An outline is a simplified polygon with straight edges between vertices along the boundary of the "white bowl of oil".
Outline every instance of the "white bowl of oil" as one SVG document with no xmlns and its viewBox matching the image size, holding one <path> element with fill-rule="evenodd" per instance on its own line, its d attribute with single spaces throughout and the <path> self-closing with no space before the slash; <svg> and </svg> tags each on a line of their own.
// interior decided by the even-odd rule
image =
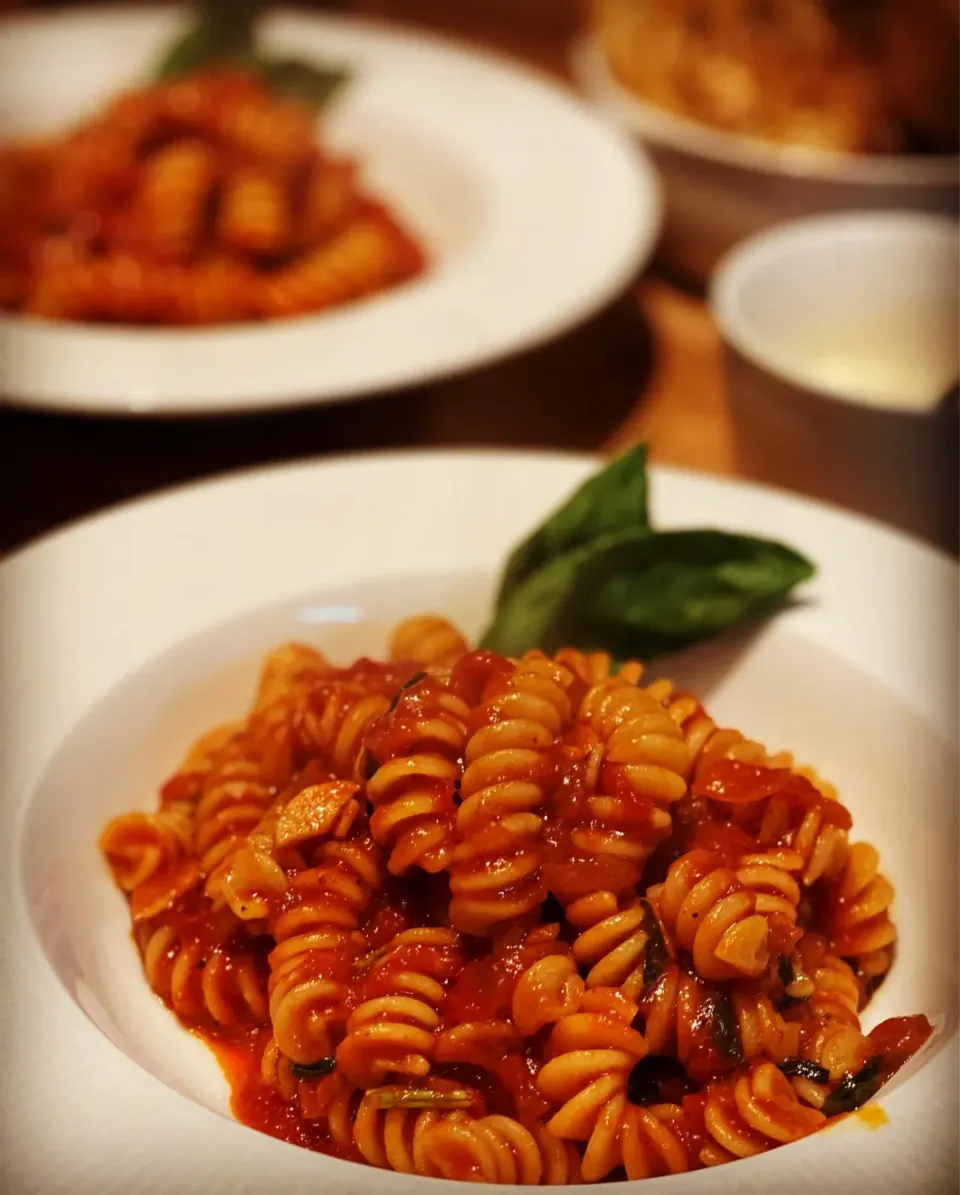
<svg viewBox="0 0 960 1195">
<path fill-rule="evenodd" d="M 721 259 L 710 285 L 710 306 L 724 338 L 739 467 L 746 475 L 856 509 L 950 548 L 956 529 L 956 410 L 942 401 L 960 376 L 960 273 L 960 224 L 950 217 L 900 212 L 816 217 L 785 224 L 749 239 Z"/>
</svg>

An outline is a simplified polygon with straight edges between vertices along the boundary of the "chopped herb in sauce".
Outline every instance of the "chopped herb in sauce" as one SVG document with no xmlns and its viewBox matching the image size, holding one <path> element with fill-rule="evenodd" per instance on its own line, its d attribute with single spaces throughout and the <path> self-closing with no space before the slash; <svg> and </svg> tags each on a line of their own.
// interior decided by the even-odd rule
<svg viewBox="0 0 960 1195">
<path fill-rule="evenodd" d="M 729 1059 L 741 1061 L 743 1057 L 743 1048 L 741 1043 L 737 1018 L 730 1000 L 725 994 L 717 992 L 713 1001 L 713 1038 L 720 1052 Z"/>
<path fill-rule="evenodd" d="M 298 1079 L 310 1079 L 322 1077 L 331 1073 L 335 1070 L 336 1062 L 335 1057 L 329 1056 L 320 1059 L 316 1062 L 308 1064 L 291 1063 L 291 1074 Z"/>
<path fill-rule="evenodd" d="M 368 1098 L 373 1107 L 383 1109 L 393 1108 L 422 1109 L 444 1109 L 467 1108 L 473 1106 L 475 1099 L 470 1093 L 464 1090 L 458 1090 L 443 1092 L 426 1089 L 408 1089 L 383 1088 L 369 1091 Z"/>
<path fill-rule="evenodd" d="M 818 1084 L 826 1084 L 829 1080 L 829 1070 L 813 1062 L 798 1058 L 786 1058 L 776 1065 L 787 1078 L 794 1077 L 803 1078 Z"/>
<path fill-rule="evenodd" d="M 644 950 L 642 978 L 644 989 L 648 989 L 661 976 L 669 961 L 669 953 L 657 918 L 650 903 L 644 899 L 646 913 L 642 926 L 648 937 Z"/>
<path fill-rule="evenodd" d="M 368 748 L 364 748 L 364 750 L 361 767 L 364 779 L 369 781 L 375 774 L 380 766 Z"/>
<path fill-rule="evenodd" d="M 551 924 L 556 922 L 563 925 L 565 918 L 563 906 L 553 893 L 548 893 L 546 899 L 540 907 L 540 914 L 541 924 Z"/>
<path fill-rule="evenodd" d="M 827 1098 L 822 1107 L 823 1114 L 829 1117 L 856 1110 L 874 1096 L 882 1084 L 881 1061 L 879 1056 L 870 1060 L 856 1073 L 847 1075 Z"/>
<path fill-rule="evenodd" d="M 627 1099 L 635 1105 L 646 1106 L 664 1103 L 679 1103 L 683 1096 L 690 1093 L 693 1088 L 681 1064 L 669 1056 L 649 1055 L 636 1063 L 630 1073 L 627 1088 Z"/>
<path fill-rule="evenodd" d="M 777 976 L 780 983 L 785 990 L 772 998 L 777 1010 L 781 1012 L 797 1004 L 802 1002 L 801 998 L 790 994 L 786 989 L 796 982 L 796 975 L 790 957 L 780 954 L 777 965 Z"/>
<path fill-rule="evenodd" d="M 389 708 L 392 712 L 396 708 L 403 693 L 423 679 L 428 675 L 425 671 L 419 671 L 411 676 L 400 688 L 395 695 Z"/>
</svg>

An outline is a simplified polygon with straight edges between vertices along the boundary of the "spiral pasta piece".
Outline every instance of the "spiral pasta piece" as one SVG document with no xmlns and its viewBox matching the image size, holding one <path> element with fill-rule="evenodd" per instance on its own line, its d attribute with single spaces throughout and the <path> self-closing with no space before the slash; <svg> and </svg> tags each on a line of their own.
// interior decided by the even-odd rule
<svg viewBox="0 0 960 1195">
<path fill-rule="evenodd" d="M 758 835 L 761 844 L 775 844 L 801 857 L 804 866 L 800 875 L 802 883 L 806 888 L 820 880 L 834 881 L 840 877 L 849 851 L 847 832 L 851 822 L 848 811 L 838 802 L 824 797 L 822 792 L 807 778 L 797 775 L 800 784 L 784 785 L 784 791 L 773 793 L 766 804 Z"/>
<path fill-rule="evenodd" d="M 264 90 L 249 91 L 244 87 L 232 86 L 211 97 L 212 103 L 197 113 L 197 123 L 209 134 L 244 157 L 269 163 L 277 167 L 292 167 L 310 158 L 316 146 L 316 116 L 308 105 L 277 99 Z"/>
<path fill-rule="evenodd" d="M 358 778 L 365 736 L 368 730 L 389 708 L 389 699 L 381 693 L 368 691 L 361 683 L 336 680 L 318 686 L 307 699 L 300 726 L 301 741 L 307 750 L 321 755 L 335 773 L 345 778 Z"/>
<path fill-rule="evenodd" d="M 254 828 L 236 843 L 207 879 L 204 890 L 216 911 L 227 904 L 238 919 L 251 923 L 264 921 L 289 888 L 288 874 L 304 869 L 311 848 L 331 836 L 340 838 L 348 833 L 359 812 L 359 803 L 344 796 L 352 789 L 344 789 L 320 764 L 314 763 L 303 770 L 294 783 L 277 795 Z"/>
<path fill-rule="evenodd" d="M 296 231 L 299 244 L 304 247 L 325 242 L 343 230 L 358 211 L 357 166 L 351 161 L 337 161 L 325 159 L 315 164 L 308 177 Z"/>
<path fill-rule="evenodd" d="M 438 928 L 413 928 L 394 937 L 384 956 L 375 962 L 360 986 L 359 1003 L 346 1022 L 346 1036 L 337 1049 L 337 1068 L 355 1087 L 372 1088 L 396 1076 L 422 1078 L 428 1074 L 447 984 L 464 966 L 459 935 L 453 930 Z"/>
<path fill-rule="evenodd" d="M 735 870 L 724 865 L 719 856 L 706 850 L 694 850 L 684 855 L 670 866 L 658 897 L 658 907 L 664 922 L 674 935 L 678 946 L 690 952 L 697 972 L 708 980 L 728 980 L 738 976 L 757 977 L 765 970 L 769 959 L 768 941 L 770 926 L 768 917 L 757 912 L 758 896 L 740 881 Z"/>
<path fill-rule="evenodd" d="M 41 263 L 36 270 L 25 308 L 30 314 L 51 319 L 104 319 L 135 323 L 152 323 L 165 320 L 175 305 L 175 288 L 182 283 L 182 272 L 168 267 L 154 266 L 124 251 L 109 252 L 99 257 L 85 251 L 59 261 Z"/>
<path fill-rule="evenodd" d="M 352 1135 L 360 1155 L 370 1165 L 402 1173 L 415 1174 L 425 1177 L 438 1177 L 438 1172 L 425 1145 L 429 1129 L 438 1123 L 447 1120 L 458 1121 L 466 1118 L 466 1114 L 458 1111 L 444 1112 L 429 1109 L 417 1110 L 395 1107 L 384 1109 L 379 1106 L 373 1093 L 368 1093 L 361 1100 L 356 1110 Z"/>
<path fill-rule="evenodd" d="M 259 675 L 253 706 L 244 728 L 251 755 L 255 758 L 266 783 L 277 788 L 289 784 L 293 779 L 302 761 L 305 747 L 314 745 L 304 741 L 304 722 L 310 709 L 310 698 L 315 692 L 326 693 L 333 671 L 324 657 L 311 646 L 297 642 L 287 642 L 274 649 L 266 659 Z"/>
<path fill-rule="evenodd" d="M 802 996 L 811 1015 L 819 1019 L 830 1019 L 857 1026 L 860 994 L 855 974 L 849 964 L 833 953 L 825 937 L 819 934 L 806 934 L 800 943 L 795 958 L 797 982 L 790 990 Z"/>
<path fill-rule="evenodd" d="M 815 1063 L 826 1071 L 831 1082 L 835 1082 L 858 1071 L 869 1059 L 871 1052 L 869 1040 L 856 1025 L 827 1018 L 804 1024 L 802 1028 L 802 1044 L 798 1056 Z M 819 1100 L 810 1100 L 808 1089 L 804 1090 L 805 1102 L 812 1102 L 817 1107 L 827 1093 L 829 1088 L 823 1087 Z"/>
<path fill-rule="evenodd" d="M 689 1135 L 683 1108 L 674 1104 L 663 1104 L 646 1107 L 637 1107 L 625 1102 L 621 1112 L 615 1109 L 610 1119 L 620 1118 L 618 1148 L 627 1179 L 632 1180 L 683 1173 L 696 1167 L 696 1160 L 691 1157 L 686 1141 Z"/>
<path fill-rule="evenodd" d="M 405 619 L 394 629 L 389 646 L 389 659 L 400 661 L 411 661 L 425 665 L 435 665 L 449 667 L 468 652 L 468 644 L 458 629 L 445 618 L 434 615 L 423 615 Z"/>
<path fill-rule="evenodd" d="M 594 1128 L 599 1111 L 612 1097 L 625 1091 L 628 1076 L 636 1062 L 646 1056 L 648 1048 L 643 1036 L 630 1026 L 639 1008 L 614 989 L 598 988 L 584 994 L 578 1011 L 565 1017 L 555 1025 L 551 1033 L 548 1059 L 537 1076 L 538 1088 L 557 1110 L 547 1124 L 555 1135 L 565 1139 L 588 1140 Z"/>
<path fill-rule="evenodd" d="M 761 766 L 768 763 L 767 750 L 759 743 L 749 739 L 736 729 L 719 727 L 694 695 L 675 689 L 670 681 L 656 681 L 648 691 L 660 700 L 668 714 L 680 729 L 690 754 L 689 777 L 696 778 L 707 772 L 720 760 L 730 760 Z"/>
<path fill-rule="evenodd" d="M 620 1165 L 631 1179 L 685 1171 L 692 1164 L 684 1143 L 685 1125 L 682 1110 L 674 1105 L 639 1107 L 628 1100 L 629 1077 L 635 1066 L 648 1054 L 648 1041 L 631 1025 L 638 1011 L 637 1004 L 624 998 L 616 989 L 595 989 L 584 996 L 580 1011 L 559 1021 L 551 1036 L 550 1049 L 553 1056 L 543 1065 L 537 1080 L 539 1088 L 557 1109 L 546 1128 L 559 1139 L 586 1142 L 580 1169 L 584 1182 L 600 1181 Z"/>
<path fill-rule="evenodd" d="M 855 973 L 845 961 L 833 954 L 825 938 L 818 934 L 807 934 L 801 942 L 794 958 L 796 980 L 789 990 L 803 995 L 801 1028 L 802 1042 L 798 1055 L 823 1067 L 833 1082 L 858 1069 L 869 1057 L 869 1044 L 860 1027 L 859 1017 L 860 989 Z M 810 1088 L 804 1087 L 804 1098 L 810 1103 Z M 828 1091 L 824 1087 L 820 1094 L 820 1103 Z"/>
<path fill-rule="evenodd" d="M 265 317 L 275 318 L 322 310 L 356 300 L 395 283 L 418 268 L 419 264 L 400 254 L 397 233 L 380 219 L 361 217 L 330 241 L 311 250 L 292 264 L 262 277 L 256 295 L 257 310 Z"/>
<path fill-rule="evenodd" d="M 253 1024 L 263 1024 L 267 1022 L 266 969 L 263 957 L 224 938 L 217 942 L 202 934 L 177 929 L 170 925 L 154 925 L 145 921 L 136 931 L 146 976 L 151 988 L 183 1019 L 194 1024 L 212 1024 L 224 1029 Z"/>
<path fill-rule="evenodd" d="M 260 768 L 252 753 L 248 739 L 238 739 L 226 748 L 205 779 L 195 813 L 195 846 L 203 873 L 210 875 L 257 825 L 270 805 L 273 795 L 272 789 L 264 783 Z"/>
<path fill-rule="evenodd" d="M 541 809 L 551 778 L 551 751 L 572 717 L 567 690 L 573 679 L 571 674 L 538 654 L 520 660 L 509 677 L 494 680 L 476 718 L 479 725 L 467 742 L 456 828 L 462 842 L 455 849 L 449 868 L 451 899 L 449 913 L 451 923 L 465 932 L 484 936 L 495 926 L 531 912 L 545 899 L 546 891 L 542 876 Z"/>
<path fill-rule="evenodd" d="M 798 1057 L 800 1053 L 801 1027 L 798 1023 L 785 1021 L 767 995 L 734 991 L 730 998 L 736 1015 L 740 1042 L 744 1058 L 748 1061 L 765 1057 L 775 1063 L 788 1058 Z"/>
<path fill-rule="evenodd" d="M 372 726 L 365 739 L 368 760 L 378 765 L 367 783 L 367 795 L 372 805 L 371 830 L 375 840 L 390 852 L 388 866 L 393 875 L 403 875 L 415 866 L 433 874 L 449 866 L 455 848 L 457 813 L 453 795 L 461 779 L 460 761 L 467 738 L 468 706 L 433 677 L 426 677 L 400 694 L 395 707 Z"/>
<path fill-rule="evenodd" d="M 354 1090 L 339 1074 L 331 1073 L 316 1077 L 305 1077 L 302 1072 L 295 1071 L 294 1066 L 280 1051 L 275 1038 L 271 1035 L 264 1045 L 258 1077 L 261 1083 L 278 1094 L 281 1100 L 287 1104 L 295 1104 L 300 1115 L 304 1120 L 323 1123 L 332 1143 L 345 1156 L 356 1155 L 352 1132 Z"/>
<path fill-rule="evenodd" d="M 266 658 L 259 674 L 254 701 L 254 711 L 282 702 L 293 703 L 311 691 L 318 683 L 332 675 L 333 670 L 324 656 L 312 646 L 296 641 L 288 641 L 273 649 Z"/>
<path fill-rule="evenodd" d="M 834 951 L 843 957 L 854 957 L 883 950 L 894 942 L 896 935 L 889 913 L 894 894 L 892 885 L 879 871 L 879 854 L 871 844 L 854 842 L 849 848 L 836 888 L 827 923 Z"/>
<path fill-rule="evenodd" d="M 216 238 L 225 246 L 253 256 L 266 256 L 279 254 L 285 249 L 291 234 L 291 219 L 286 194 L 280 182 L 265 172 L 243 167 L 233 172 L 224 185 L 216 222 Z"/>
<path fill-rule="evenodd" d="M 580 1175 L 579 1158 L 573 1146 L 556 1138 L 543 1124 L 526 1127 L 508 1116 L 492 1115 L 477 1119 L 447 1115 L 438 1119 L 428 1127 L 423 1137 L 423 1150 L 435 1175 L 449 1180 L 519 1185 L 552 1185 L 578 1182 Z"/>
<path fill-rule="evenodd" d="M 573 846 L 587 853 L 617 858 L 634 865 L 624 873 L 624 890 L 636 887 L 645 861 L 671 828 L 670 806 L 687 794 L 685 777 L 690 767 L 690 754 L 681 733 L 655 696 L 621 679 L 609 679 L 594 686 L 584 697 L 579 714 L 581 722 L 595 733 L 603 750 L 603 763 L 599 771 L 597 792 L 588 802 L 592 821 L 571 835 Z"/>
<path fill-rule="evenodd" d="M 712 1008 L 709 1015 L 705 1015 L 705 1007 L 708 1003 L 708 993 L 699 979 L 674 963 L 669 963 L 639 999 L 639 1007 L 643 1017 L 644 1037 L 650 1051 L 655 1055 L 674 1056 L 688 1069 L 692 1069 L 692 1061 L 701 1042 L 701 1029 L 711 1027 L 714 1019 Z"/>
<path fill-rule="evenodd" d="M 159 872 L 174 865 L 192 850 L 194 825 L 193 810 L 188 801 L 170 803 L 155 814 L 139 813 L 120 815 L 111 821 L 99 837 L 99 848 L 106 859 L 116 884 L 124 891 L 129 893 Z"/>
<path fill-rule="evenodd" d="M 213 255 L 208 259 L 197 261 L 184 267 L 173 267 L 158 277 L 167 279 L 167 307 L 156 317 L 158 322 L 192 326 L 234 322 L 251 319 L 254 314 L 254 276 L 248 265 L 225 256 Z"/>
<path fill-rule="evenodd" d="M 532 1036 L 546 1026 L 552 1024 L 573 1013 L 580 1005 L 585 985 L 578 973 L 575 959 L 565 954 L 551 954 L 530 965 L 521 975 L 514 990 L 511 1006 L 511 1018 L 518 1031 L 525 1036 Z"/>
<path fill-rule="evenodd" d="M 704 1121 L 707 1131 L 722 1153 L 710 1155 L 708 1159 L 711 1164 L 733 1158 L 753 1156 L 774 1146 L 798 1140 L 816 1130 L 825 1119 L 822 1113 L 801 1103 L 791 1085 L 772 1062 L 763 1061 L 751 1064 L 746 1073 L 733 1080 L 721 1083 L 709 1091 L 704 1110 Z"/>
<path fill-rule="evenodd" d="M 609 653 L 600 651 L 584 652 L 566 646 L 553 654 L 554 661 L 569 670 L 591 687 L 614 677 L 629 684 L 637 685 L 643 674 L 643 665 L 638 661 L 629 659 L 614 669 L 614 662 Z"/>
<path fill-rule="evenodd" d="M 216 179 L 218 167 L 216 157 L 212 150 L 202 142 L 185 140 L 171 143 L 155 151 L 144 164 L 137 200 L 138 238 L 141 247 L 151 256 L 166 262 L 184 262 L 192 256 L 198 246 L 206 206 Z"/>
<path fill-rule="evenodd" d="M 775 1061 L 799 1057 L 802 1035 L 801 1025 L 786 1020 L 764 992 L 738 986 L 731 990 L 708 984 L 673 961 L 668 964 L 643 994 L 639 1002 L 645 1039 L 652 1054 L 677 1060 L 693 1083 L 707 1083 L 740 1067 L 743 1062 L 758 1058 L 771 1058 Z"/>
<path fill-rule="evenodd" d="M 757 914 L 770 918 L 777 918 L 782 928 L 786 924 L 795 925 L 798 915 L 798 907 L 801 897 L 801 889 L 794 875 L 799 874 L 803 866 L 803 859 L 797 852 L 781 850 L 745 854 L 740 857 L 735 873 L 736 881 L 755 894 L 755 905 Z M 781 951 L 792 942 L 792 936 L 780 935 Z"/>
<path fill-rule="evenodd" d="M 269 957 L 270 970 L 269 993 L 270 1016 L 279 1049 L 290 1061 L 307 1066 L 332 1056 L 343 1033 L 353 998 L 351 979 L 353 961 L 364 947 L 358 924 L 383 873 L 380 851 L 366 835 L 361 817 L 345 835 L 322 842 L 314 851 L 311 867 L 294 875 L 279 909 L 270 915 L 269 929 L 277 944 Z M 344 809 L 355 803 L 356 786 L 339 780 L 326 787 L 332 802 Z"/>
<path fill-rule="evenodd" d="M 569 904 L 565 911 L 568 922 L 580 931 L 573 944 L 573 957 L 580 966 L 588 969 L 585 978 L 586 987 L 617 987 L 630 999 L 637 999 L 645 986 L 643 967 L 646 945 L 650 936 L 648 927 L 651 912 L 637 900 L 620 909 L 615 893 L 600 891 Z"/>
</svg>

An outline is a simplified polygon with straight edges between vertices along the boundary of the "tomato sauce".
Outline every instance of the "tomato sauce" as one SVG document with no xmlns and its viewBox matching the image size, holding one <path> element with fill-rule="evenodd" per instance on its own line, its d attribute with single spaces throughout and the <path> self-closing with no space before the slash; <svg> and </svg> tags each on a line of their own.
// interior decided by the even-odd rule
<svg viewBox="0 0 960 1195">
<path fill-rule="evenodd" d="M 303 1118 L 296 1102 L 287 1104 L 277 1092 L 261 1078 L 261 1056 L 270 1031 L 261 1028 L 241 1038 L 231 1040 L 204 1033 L 197 1033 L 214 1053 L 231 1089 L 231 1111 L 238 1121 L 249 1127 L 289 1143 L 332 1156 L 343 1156 L 328 1138 L 325 1119 L 311 1120 Z"/>
<path fill-rule="evenodd" d="M 882 1057 L 881 1069 L 882 1081 L 885 1082 L 907 1063 L 926 1043 L 933 1033 L 933 1027 L 925 1015 L 916 1015 L 890 1018 L 879 1025 L 867 1036 L 872 1054 Z"/>
</svg>

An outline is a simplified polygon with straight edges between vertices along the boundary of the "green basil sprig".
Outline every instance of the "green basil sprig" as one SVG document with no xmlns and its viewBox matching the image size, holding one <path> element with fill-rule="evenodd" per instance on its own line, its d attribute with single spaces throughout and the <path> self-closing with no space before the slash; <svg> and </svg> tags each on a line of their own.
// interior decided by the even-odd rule
<svg viewBox="0 0 960 1195">
<path fill-rule="evenodd" d="M 204 0 L 195 5 L 192 23 L 165 51 L 155 71 L 156 80 L 166 80 L 218 64 L 227 64 L 247 70 L 260 77 L 267 87 L 278 94 L 298 99 L 318 108 L 322 107 L 349 78 L 349 72 L 340 67 L 318 64 L 295 58 L 275 58 L 263 52 L 258 45 L 259 21 L 267 5 L 264 0 Z"/>
<path fill-rule="evenodd" d="M 513 656 L 535 647 L 550 652 L 565 644 L 585 650 L 606 650 L 620 659 L 633 656 L 648 660 L 689 646 L 736 625 L 768 616 L 784 605 L 795 587 L 813 575 L 815 566 L 801 554 L 777 541 L 717 530 L 656 531 L 648 518 L 647 450 L 642 444 L 615 460 L 591 478 L 510 554 L 502 577 L 493 619 L 483 638 L 481 646 Z"/>
</svg>

